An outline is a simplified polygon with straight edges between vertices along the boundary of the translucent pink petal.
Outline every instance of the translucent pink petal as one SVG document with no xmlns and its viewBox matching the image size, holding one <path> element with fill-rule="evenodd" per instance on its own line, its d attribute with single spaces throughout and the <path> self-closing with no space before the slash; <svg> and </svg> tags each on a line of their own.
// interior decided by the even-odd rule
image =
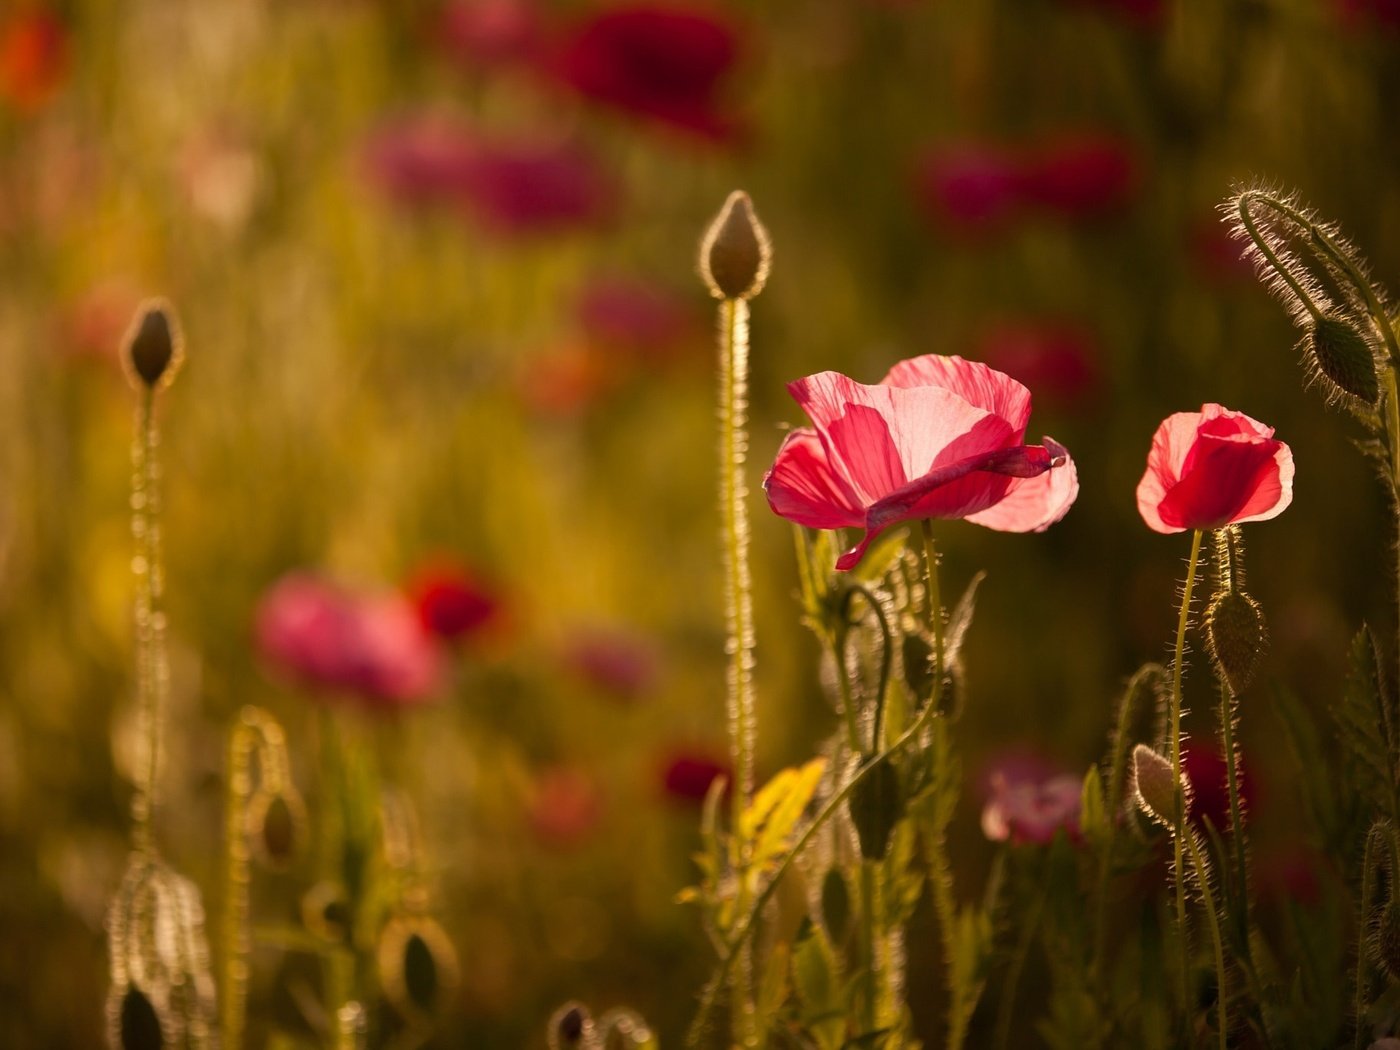
<svg viewBox="0 0 1400 1050">
<path fill-rule="evenodd" d="M 1040 532 L 1063 518 L 1077 497 L 1079 489 L 1076 466 L 1068 453 L 1045 437 L 1046 448 L 1053 447 L 1063 453 L 1063 458 L 1052 469 L 1033 477 L 1012 479 L 1001 499 L 983 511 L 968 515 L 967 520 L 991 529 L 1006 532 Z"/>
<path fill-rule="evenodd" d="M 1154 435 L 1147 462 L 1147 469 L 1137 488 L 1137 500 L 1139 512 L 1150 528 L 1161 533 L 1185 532 L 1185 527 L 1163 521 L 1159 508 L 1167 493 L 1176 483 L 1185 460 L 1196 440 L 1197 429 L 1201 421 L 1202 413 L 1184 412 L 1170 415 L 1162 422 Z"/>
<path fill-rule="evenodd" d="M 1012 428 L 1014 444 L 1022 441 L 1031 411 L 1031 394 L 1024 385 L 1007 375 L 979 362 L 968 361 L 958 356 L 925 355 L 902 361 L 893 366 L 883 381 L 886 385 L 905 388 L 924 386 L 938 387 L 957 394 L 969 403 L 1006 421 Z"/>
<path fill-rule="evenodd" d="M 811 427 L 792 431 L 780 448 L 774 464 L 763 481 L 770 507 L 781 517 L 812 528 L 827 529 L 862 526 L 864 519 L 864 510 L 846 481 L 832 470 L 819 436 Z"/>
<path fill-rule="evenodd" d="M 985 508 L 1000 499 L 1008 487 L 1007 478 L 1031 478 L 1050 470 L 1055 455 L 1041 446 L 1015 446 L 976 455 L 934 470 L 902 487 L 871 506 L 866 515 L 867 528 L 878 529 L 896 522 L 933 517 L 962 517 L 967 515 L 964 498 L 952 499 L 949 494 L 959 489 L 959 482 L 970 500 Z"/>
<path fill-rule="evenodd" d="M 1268 520 L 1277 516 L 1291 504 L 1293 496 L 1294 462 L 1290 447 L 1279 441 L 1273 457 L 1276 472 L 1266 477 L 1248 503 L 1231 519 L 1233 524 Z"/>
</svg>

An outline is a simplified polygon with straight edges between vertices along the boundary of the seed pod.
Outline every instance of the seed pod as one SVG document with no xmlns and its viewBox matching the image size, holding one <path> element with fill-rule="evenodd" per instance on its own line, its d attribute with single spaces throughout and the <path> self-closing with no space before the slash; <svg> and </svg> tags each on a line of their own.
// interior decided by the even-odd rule
<svg viewBox="0 0 1400 1050">
<path fill-rule="evenodd" d="M 549 1022 L 548 1039 L 551 1050 L 569 1050 L 573 1048 L 585 1046 L 592 1042 L 594 1035 L 594 1025 L 587 1007 L 577 1002 L 569 1002 L 557 1009 Z"/>
<path fill-rule="evenodd" d="M 431 918 L 424 916 L 401 916 L 390 920 L 381 934 L 378 951 L 378 965 L 381 986 L 386 997 L 400 1015 L 409 1020 L 418 1020 L 431 1015 L 439 1006 L 443 991 L 457 984 L 458 968 L 456 952 L 442 928 Z"/>
<path fill-rule="evenodd" d="M 1377 963 L 1392 979 L 1400 979 L 1400 902 L 1392 898 L 1385 906 L 1374 928 L 1372 942 L 1374 956 Z"/>
<path fill-rule="evenodd" d="M 1312 323 L 1305 338 L 1306 354 L 1321 376 L 1338 389 L 1373 407 L 1379 399 L 1380 390 L 1374 353 L 1363 333 L 1352 321 L 1338 315 L 1323 315 Z"/>
<path fill-rule="evenodd" d="M 165 1027 L 152 999 L 136 985 L 132 983 L 121 997 L 117 1024 L 120 1038 L 120 1050 L 161 1050 L 165 1043 Z"/>
<path fill-rule="evenodd" d="M 889 759 L 881 759 L 856 785 L 848 798 L 849 813 L 856 830 L 862 856 L 868 860 L 882 860 L 887 853 L 891 836 L 902 814 L 903 802 L 898 772 Z"/>
<path fill-rule="evenodd" d="M 713 297 L 720 299 L 749 299 L 759 294 L 765 284 L 771 264 L 771 242 L 767 231 L 755 214 L 750 198 L 743 191 L 735 190 L 729 197 L 702 239 L 699 264 L 701 275 Z"/>
<path fill-rule="evenodd" d="M 259 791 L 251 800 L 248 813 L 248 827 L 255 854 L 262 865 L 270 870 L 284 871 L 294 861 L 306 839 L 307 817 L 304 804 L 298 794 L 285 791 Z"/>
<path fill-rule="evenodd" d="M 1148 746 L 1140 744 L 1133 749 L 1132 756 L 1134 794 L 1139 808 L 1150 817 L 1169 829 L 1175 829 L 1176 784 L 1171 763 Z M 1189 782 L 1183 771 L 1181 784 L 1185 800 L 1189 809 Z"/>
<path fill-rule="evenodd" d="M 832 867 L 827 872 L 823 880 L 821 892 L 821 913 L 828 937 L 834 943 L 840 944 L 845 937 L 850 918 L 850 897 L 846 881 L 838 868 Z"/>
<path fill-rule="evenodd" d="M 1208 609 L 1204 620 L 1208 651 L 1217 674 L 1224 680 L 1233 694 L 1238 695 L 1247 689 L 1253 678 L 1267 644 L 1267 634 L 1263 613 L 1258 603 L 1244 591 L 1233 590 L 1218 594 Z"/>
<path fill-rule="evenodd" d="M 134 385 L 141 385 L 154 390 L 170 385 L 184 355 L 180 328 L 169 306 L 164 300 L 150 300 L 143 304 L 131 324 L 125 337 L 122 358 Z"/>
</svg>

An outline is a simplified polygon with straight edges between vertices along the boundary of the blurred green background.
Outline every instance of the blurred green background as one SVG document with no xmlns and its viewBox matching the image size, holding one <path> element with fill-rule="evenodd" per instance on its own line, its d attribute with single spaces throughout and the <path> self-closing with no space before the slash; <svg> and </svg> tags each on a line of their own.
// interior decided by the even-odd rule
<svg viewBox="0 0 1400 1050">
<path fill-rule="evenodd" d="M 698 809 L 675 762 L 722 762 L 724 681 L 711 305 L 693 271 L 696 238 L 732 187 L 748 189 L 775 242 L 774 275 L 753 309 L 752 462 L 762 774 L 803 758 L 833 728 L 812 641 L 797 624 L 791 528 L 766 510 L 757 485 L 795 411 L 786 381 L 831 367 L 873 383 L 896 359 L 930 351 L 979 357 L 1029 382 L 1036 396 L 1031 436 L 1049 433 L 1073 451 L 1083 488 L 1069 518 L 1042 536 L 997 535 L 959 522 L 939 527 L 950 590 L 987 569 L 967 656 L 971 707 L 958 733 L 969 781 L 955 861 L 976 871 L 988 851 L 977 830 L 979 769 L 1000 751 L 1029 748 L 1079 770 L 1100 753 L 1114 694 L 1139 662 L 1165 657 L 1185 543 L 1148 532 L 1132 499 L 1153 430 L 1163 415 L 1216 400 L 1275 426 L 1298 460 L 1296 503 L 1281 519 L 1247 530 L 1252 584 L 1274 634 L 1267 674 L 1320 707 L 1339 689 L 1347 639 L 1364 618 L 1390 628 L 1384 507 L 1346 419 L 1301 387 L 1294 332 L 1230 245 L 1214 209 L 1236 181 L 1261 177 L 1299 192 L 1350 233 L 1383 281 L 1400 278 L 1399 6 L 1391 0 L 979 0 L 770 2 L 620 8 L 507 0 L 245 0 L 7 3 L 0 19 L 0 1027 L 6 1047 L 96 1046 L 107 980 L 102 915 L 126 857 L 133 674 L 128 493 L 133 396 L 116 359 L 122 331 L 143 296 L 166 295 L 183 319 L 189 359 L 161 404 L 173 681 L 163 851 L 218 907 L 223 736 L 242 704 L 263 704 L 284 723 L 315 820 L 313 724 L 328 703 L 260 659 L 253 627 L 260 597 L 287 572 L 311 572 L 366 593 L 402 589 L 443 559 L 467 568 L 497 606 L 491 628 L 445 648 L 449 671 L 429 702 L 344 716 L 419 810 L 438 914 L 460 954 L 461 979 L 437 1036 L 440 1046 L 541 1046 L 547 1013 L 565 998 L 635 1006 L 675 1042 L 713 957 L 694 912 L 672 902 L 690 878 Z M 1260 864 L 1292 853 L 1290 788 L 1265 687 L 1247 698 L 1243 733 L 1257 782 Z M 278 951 L 253 956 L 252 1035 L 299 1027 Z M 306 877 L 258 875 L 258 918 L 291 919 Z M 1200 675 L 1188 726 L 1211 732 L 1211 690 Z"/>
</svg>

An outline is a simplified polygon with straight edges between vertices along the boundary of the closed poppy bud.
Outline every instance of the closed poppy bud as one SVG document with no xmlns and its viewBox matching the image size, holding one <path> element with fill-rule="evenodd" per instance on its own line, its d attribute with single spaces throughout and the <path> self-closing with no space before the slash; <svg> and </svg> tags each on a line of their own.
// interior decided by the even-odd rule
<svg viewBox="0 0 1400 1050">
<path fill-rule="evenodd" d="M 285 791 L 270 791 L 262 790 L 255 795 L 250 804 L 248 821 L 255 854 L 264 866 L 275 871 L 285 870 L 299 853 L 307 834 L 307 816 L 304 804 L 299 795 Z"/>
<path fill-rule="evenodd" d="M 160 300 L 152 300 L 142 306 L 127 333 L 122 356 L 131 378 L 152 389 L 170 384 L 182 358 L 182 342 L 178 326 L 167 304 Z"/>
<path fill-rule="evenodd" d="M 827 872 L 823 880 L 821 892 L 821 911 L 828 938 L 835 943 L 839 943 L 844 939 L 850 920 L 851 912 L 849 891 L 845 880 L 838 868 L 832 867 Z"/>
<path fill-rule="evenodd" d="M 1150 817 L 1169 829 L 1176 828 L 1175 812 L 1176 806 L 1176 781 L 1171 763 L 1148 746 L 1139 743 L 1134 749 L 1132 755 L 1134 794 L 1139 807 Z M 1189 799 L 1189 786 L 1183 774 L 1182 783 L 1183 794 Z"/>
<path fill-rule="evenodd" d="M 385 927 L 379 942 L 378 959 L 380 982 L 390 1003 L 406 1019 L 419 1019 L 433 1013 L 440 1004 L 444 992 L 456 985 L 458 973 L 456 952 L 443 930 L 435 921 L 424 916 L 394 918 Z"/>
<path fill-rule="evenodd" d="M 165 1044 L 165 1025 L 151 998 L 140 988 L 134 984 L 129 986 L 121 998 L 118 1010 L 117 1026 L 122 1050 L 160 1050 Z"/>
<path fill-rule="evenodd" d="M 1362 332 L 1352 321 L 1340 316 L 1326 315 L 1317 318 L 1309 328 L 1305 342 L 1308 361 L 1330 390 L 1344 392 L 1373 407 L 1379 399 L 1380 391 L 1374 353 Z"/>
<path fill-rule="evenodd" d="M 1206 612 L 1205 627 L 1209 654 L 1217 672 L 1235 695 L 1242 693 L 1251 683 L 1267 642 L 1267 636 L 1263 613 L 1257 601 L 1244 592 L 1231 590 L 1216 597 Z"/>
<path fill-rule="evenodd" d="M 548 1040 L 551 1050 L 570 1050 L 584 1045 L 592 1039 L 594 1027 L 588 1008 L 577 1002 L 569 1002 L 555 1011 L 549 1023 Z"/>
<path fill-rule="evenodd" d="M 882 860 L 888 851 L 890 838 L 902 814 L 902 798 L 898 772 L 888 758 L 883 758 L 876 763 L 854 787 L 848 799 L 849 812 L 857 833 L 862 857 L 868 860 Z"/>
<path fill-rule="evenodd" d="M 771 263 L 771 242 L 767 231 L 754 212 L 749 195 L 738 189 L 731 194 L 703 237 L 700 253 L 700 272 L 712 295 L 720 299 L 749 299 L 760 293 L 767 279 Z"/>
</svg>

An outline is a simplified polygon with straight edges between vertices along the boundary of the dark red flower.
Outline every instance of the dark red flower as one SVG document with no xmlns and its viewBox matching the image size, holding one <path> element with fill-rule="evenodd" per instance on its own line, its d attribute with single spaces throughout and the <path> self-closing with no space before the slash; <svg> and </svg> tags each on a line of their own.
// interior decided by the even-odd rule
<svg viewBox="0 0 1400 1050">
<path fill-rule="evenodd" d="M 1021 204 L 1020 171 L 1015 157 L 1004 148 L 976 143 L 950 143 L 930 150 L 917 163 L 915 174 L 916 196 L 921 206 L 937 224 L 957 233 L 978 234 L 999 230 L 1014 216 Z"/>
<path fill-rule="evenodd" d="M 44 106 L 62 85 L 69 67 L 69 33 L 63 22 L 51 12 L 40 10 L 14 13 L 0 25 L 0 99 L 13 110 L 29 115 Z"/>
<path fill-rule="evenodd" d="M 1241 241 L 1235 238 L 1216 216 L 1209 216 L 1193 224 L 1187 231 L 1186 244 L 1189 259 L 1198 275 L 1211 282 L 1222 284 L 1252 282 L 1254 270 Z"/>
<path fill-rule="evenodd" d="M 1052 213 L 1071 219 L 1091 219 L 1120 211 L 1133 199 L 1142 175 L 1136 151 L 1126 140 L 1105 133 L 1087 132 L 1060 135 L 1041 144 L 1028 158 L 1021 177 L 1021 189 L 1027 200 Z"/>
<path fill-rule="evenodd" d="M 679 6 L 638 4 L 610 7 L 575 26 L 559 44 L 546 65 L 555 77 L 591 100 L 712 140 L 730 140 L 738 130 L 736 120 L 722 108 L 721 89 L 738 56 L 737 28 L 715 16 Z"/>
<path fill-rule="evenodd" d="M 1400 28 L 1400 0 L 1335 0 L 1335 8 L 1338 19 L 1343 26 L 1352 31 L 1363 32 L 1374 27 L 1392 31 Z"/>
<path fill-rule="evenodd" d="M 732 779 L 728 763 L 707 753 L 688 751 L 678 751 L 664 762 L 661 775 L 663 789 L 667 796 L 680 802 L 691 803 L 703 802 L 716 778 L 725 777 L 727 781 Z"/>
<path fill-rule="evenodd" d="M 1077 409 L 1094 398 L 1101 387 L 1100 351 L 1092 334 L 1077 324 L 1055 321 L 1002 322 L 987 330 L 977 341 L 972 356 L 1009 375 L 1063 406 Z"/>
<path fill-rule="evenodd" d="M 501 612 L 501 603 L 498 595 L 474 575 L 455 563 L 445 560 L 438 560 L 423 566 L 416 572 L 406 590 L 417 611 L 420 621 L 428 631 L 443 639 L 457 640 L 477 633 L 497 620 Z"/>
<path fill-rule="evenodd" d="M 255 630 L 259 650 L 270 663 L 305 684 L 357 696 L 372 707 L 391 708 L 424 700 L 438 690 L 442 659 L 432 639 L 423 629 L 412 606 L 393 594 L 355 595 L 316 577 L 298 573 L 280 579 L 264 596 L 257 611 Z"/>
<path fill-rule="evenodd" d="M 1199 825 L 1206 818 L 1220 834 L 1229 834 L 1231 829 L 1227 764 L 1220 750 L 1209 742 L 1188 741 L 1183 751 L 1183 768 L 1191 787 L 1190 819 Z M 1241 762 L 1238 772 L 1238 789 L 1246 810 L 1254 795 L 1252 779 Z"/>
</svg>

